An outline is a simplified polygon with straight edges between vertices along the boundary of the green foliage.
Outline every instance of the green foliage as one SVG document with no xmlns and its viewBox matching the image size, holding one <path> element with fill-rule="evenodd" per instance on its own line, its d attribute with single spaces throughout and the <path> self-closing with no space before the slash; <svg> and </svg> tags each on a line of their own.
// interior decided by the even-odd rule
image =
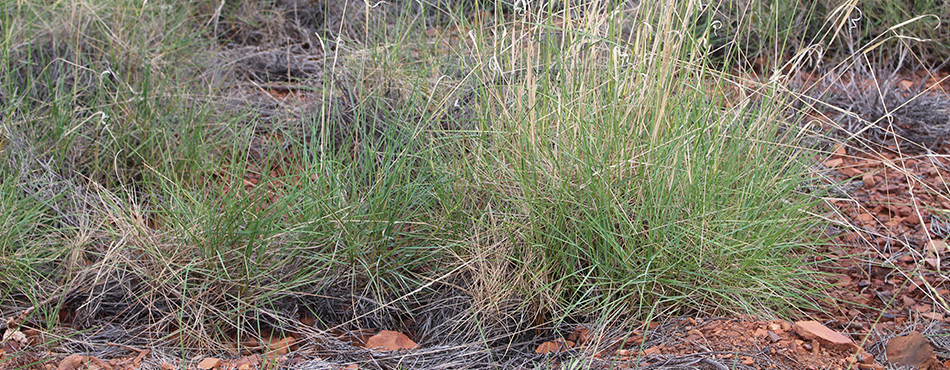
<svg viewBox="0 0 950 370">
<path fill-rule="evenodd" d="M 556 7 L 525 13 L 465 14 L 464 8 L 441 9 L 439 29 L 406 8 L 321 8 L 298 14 L 279 7 L 258 14 L 259 4 L 229 1 L 221 13 L 186 1 L 3 2 L 0 86 L 3 181 L 0 185 L 0 259 L 7 268 L 0 271 L 0 305 L 7 308 L 58 296 L 63 303 L 38 310 L 52 327 L 58 309 L 73 305 L 92 327 L 118 317 L 160 340 L 175 332 L 182 346 L 223 347 L 221 337 L 253 328 L 290 326 L 289 314 L 278 309 L 342 291 L 377 305 L 320 328 L 398 326 L 433 290 L 455 288 L 470 297 L 471 318 L 518 317 L 527 311 L 551 313 L 551 319 L 627 314 L 640 319 L 660 312 L 790 314 L 807 305 L 816 278 L 805 262 L 822 222 L 810 214 L 820 203 L 820 194 L 802 191 L 810 182 L 811 151 L 788 113 L 790 99 L 780 81 L 748 82 L 709 62 L 719 51 L 718 31 L 698 2 L 670 1 L 633 11 L 565 11 Z M 803 6 L 793 2 L 770 8 L 738 21 L 734 50 L 780 53 L 808 41 L 791 32 L 798 25 L 814 19 L 785 9 Z M 241 75 L 255 65 L 229 51 L 296 57 L 305 43 L 320 63 L 312 78 L 294 76 L 283 81 Z M 265 110 L 284 104 L 304 107 L 289 114 Z M 331 22 L 333 14 L 354 14 L 346 27 Z M 727 15 L 745 8 L 725 3 L 715 10 Z M 275 86 L 294 92 L 279 97 Z"/>
<path fill-rule="evenodd" d="M 819 45 L 823 54 L 819 59 L 832 65 L 859 55 L 864 55 L 874 64 L 906 68 L 917 66 L 937 67 L 950 57 L 950 35 L 945 24 L 950 15 L 950 5 L 940 1 L 877 0 L 860 2 L 818 1 L 784 1 L 772 2 L 732 0 L 710 4 L 701 12 L 694 23 L 693 33 L 706 34 L 715 49 L 710 60 L 718 64 L 733 65 L 768 72 L 781 67 L 799 50 Z M 902 58 L 913 60 L 900 65 Z M 805 67 L 818 67 L 814 64 Z"/>
</svg>

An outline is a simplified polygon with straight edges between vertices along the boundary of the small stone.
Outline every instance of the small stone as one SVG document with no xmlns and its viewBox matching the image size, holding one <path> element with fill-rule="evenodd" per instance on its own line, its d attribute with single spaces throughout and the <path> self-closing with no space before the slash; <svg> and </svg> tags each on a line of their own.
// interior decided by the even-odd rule
<svg viewBox="0 0 950 370">
<path fill-rule="evenodd" d="M 864 173 L 862 171 L 856 168 L 852 167 L 846 167 L 838 169 L 838 172 L 844 175 L 849 178 L 855 178 L 860 176 Z"/>
<path fill-rule="evenodd" d="M 26 338 L 26 343 L 31 346 L 37 346 L 41 345 L 44 341 L 43 334 L 39 330 L 33 329 L 26 329 L 22 331 Z"/>
<path fill-rule="evenodd" d="M 627 346 L 639 346 L 643 344 L 647 339 L 647 337 L 639 335 L 635 335 L 624 340 L 624 345 Z"/>
<path fill-rule="evenodd" d="M 833 151 L 834 155 L 840 157 L 847 155 L 847 149 L 843 144 L 835 147 Z"/>
<path fill-rule="evenodd" d="M 261 361 L 261 356 L 257 354 L 252 355 L 244 357 L 238 360 L 231 365 L 238 370 L 249 370 L 258 366 Z"/>
<path fill-rule="evenodd" d="M 929 266 L 934 269 L 939 269 L 940 265 L 940 260 L 936 258 L 925 258 L 923 261 Z"/>
<path fill-rule="evenodd" d="M 289 336 L 275 342 L 272 342 L 271 346 L 271 350 L 274 354 L 278 355 L 282 355 L 286 354 L 290 352 L 291 348 L 295 343 L 295 338 Z"/>
<path fill-rule="evenodd" d="M 590 329 L 580 326 L 579 326 L 567 337 L 568 341 L 573 341 L 579 345 L 583 345 L 589 341 L 591 337 Z"/>
<path fill-rule="evenodd" d="M 209 357 L 204 359 L 198 364 L 198 368 L 203 370 L 207 370 L 212 369 L 221 365 L 222 360 L 218 358 Z"/>
<path fill-rule="evenodd" d="M 75 354 L 65 357 L 59 364 L 56 370 L 73 370 L 78 368 L 87 362 L 87 357 L 83 355 Z"/>
<path fill-rule="evenodd" d="M 843 163 L 843 159 L 839 158 L 834 158 L 836 159 L 832 159 L 825 162 L 824 165 L 829 168 L 833 168 L 841 166 Z"/>
<path fill-rule="evenodd" d="M 888 362 L 895 365 L 900 365 L 911 366 L 920 369 L 928 369 L 936 360 L 936 356 L 932 347 L 925 337 L 917 331 L 914 331 L 909 334 L 901 337 L 892 338 L 886 345 L 886 357 Z"/>
<path fill-rule="evenodd" d="M 904 219 L 904 222 L 910 225 L 916 225 L 920 223 L 920 219 L 918 215 L 915 213 L 908 216 L 908 217 Z"/>
<path fill-rule="evenodd" d="M 564 341 L 560 340 L 556 340 L 554 341 L 548 341 L 543 343 L 536 348 L 535 353 L 539 354 L 543 354 L 561 352 L 566 350 L 572 347 L 574 343 L 569 341 L 565 343 Z"/>
<path fill-rule="evenodd" d="M 862 177 L 863 186 L 866 188 L 871 188 L 875 186 L 875 182 L 874 177 L 872 173 L 868 172 L 869 173 L 865 173 Z"/>
<path fill-rule="evenodd" d="M 913 306 L 917 304 L 915 300 L 912 298 L 906 295 L 905 295 L 901 298 L 904 306 L 908 306 L 909 307 Z"/>
<path fill-rule="evenodd" d="M 782 330 L 786 332 L 790 331 L 791 329 L 791 324 L 790 324 L 786 321 L 781 321 L 780 324 Z"/>
<path fill-rule="evenodd" d="M 834 349 L 852 349 L 857 347 L 852 340 L 842 334 L 832 330 L 818 322 L 814 321 L 797 321 L 793 327 L 794 331 L 803 338 L 807 340 L 811 340 L 816 339 L 822 342 L 827 346 Z"/>
<path fill-rule="evenodd" d="M 260 345 L 259 341 L 255 338 L 251 337 L 249 337 L 241 343 L 243 346 L 248 347 L 256 347 L 260 346 Z"/>
<path fill-rule="evenodd" d="M 914 209 L 908 206 L 901 206 L 897 208 L 896 213 L 901 216 L 905 217 L 909 215 L 914 213 Z"/>
<path fill-rule="evenodd" d="M 929 254 L 939 254 L 945 251 L 949 250 L 947 242 L 941 239 L 932 239 L 927 242 L 925 246 L 925 252 Z"/>
<path fill-rule="evenodd" d="M 366 343 L 365 348 L 372 349 L 378 349 L 390 351 L 394 351 L 404 349 L 415 349 L 418 345 L 404 334 L 393 331 L 383 330 L 369 338 Z"/>
<path fill-rule="evenodd" d="M 879 186 L 878 190 L 882 193 L 888 194 L 898 192 L 896 191 L 900 190 L 900 186 L 892 183 L 893 184 L 885 184 L 881 186 Z"/>
<path fill-rule="evenodd" d="M 645 356 L 648 355 L 652 355 L 660 352 L 661 349 L 660 346 L 653 346 L 642 351 L 641 354 Z"/>
</svg>

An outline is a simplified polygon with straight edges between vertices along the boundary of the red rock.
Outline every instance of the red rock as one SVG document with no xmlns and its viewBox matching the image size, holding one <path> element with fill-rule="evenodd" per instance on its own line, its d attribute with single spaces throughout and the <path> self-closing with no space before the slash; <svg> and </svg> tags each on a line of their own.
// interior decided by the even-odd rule
<svg viewBox="0 0 950 370">
<path fill-rule="evenodd" d="M 209 357 L 204 359 L 197 365 L 199 369 L 208 370 L 219 366 L 222 364 L 222 360 L 218 358 Z"/>
<path fill-rule="evenodd" d="M 920 219 L 917 214 L 910 214 L 905 220 L 904 218 L 904 222 L 910 225 L 915 225 L 920 223 Z"/>
<path fill-rule="evenodd" d="M 902 89 L 907 90 L 909 91 L 913 86 L 914 85 L 913 81 L 912 81 L 906 79 L 899 81 L 898 84 Z"/>
<path fill-rule="evenodd" d="M 886 345 L 886 357 L 888 362 L 895 365 L 899 365 L 912 366 L 919 369 L 929 369 L 936 361 L 936 356 L 932 347 L 925 337 L 920 333 L 915 331 L 905 336 L 892 338 Z"/>
<path fill-rule="evenodd" d="M 929 267 L 935 269 L 939 269 L 940 265 L 940 260 L 936 258 L 926 258 L 923 260 Z"/>
<path fill-rule="evenodd" d="M 901 298 L 904 306 L 910 307 L 915 305 L 917 304 L 915 300 L 912 298 L 906 295 L 905 295 Z"/>
<path fill-rule="evenodd" d="M 878 187 L 878 190 L 882 193 L 889 194 L 894 193 L 900 190 L 900 186 L 892 183 L 893 184 L 885 184 L 881 186 Z"/>
<path fill-rule="evenodd" d="M 257 354 L 252 355 L 244 357 L 238 360 L 231 365 L 233 369 L 240 370 L 249 370 L 257 367 L 261 361 L 261 356 Z"/>
<path fill-rule="evenodd" d="M 833 151 L 833 152 L 835 156 L 840 157 L 847 155 L 847 148 L 843 145 L 837 145 Z"/>
<path fill-rule="evenodd" d="M 835 158 L 827 161 L 824 164 L 826 167 L 833 168 L 841 166 L 843 164 L 843 160 L 839 158 Z"/>
<path fill-rule="evenodd" d="M 652 355 L 660 352 L 661 350 L 661 346 L 657 345 L 659 346 L 654 346 L 646 349 L 641 352 L 641 354 L 645 356 L 648 355 Z"/>
<path fill-rule="evenodd" d="M 288 336 L 278 341 L 272 341 L 270 349 L 273 354 L 278 355 L 283 355 L 288 353 L 291 351 L 291 347 L 295 344 L 295 340 L 292 336 Z"/>
<path fill-rule="evenodd" d="M 415 349 L 418 345 L 404 334 L 394 331 L 382 330 L 377 334 L 370 337 L 366 342 L 365 348 L 372 349 L 378 349 L 390 351 L 394 351 L 404 349 Z"/>
<path fill-rule="evenodd" d="M 589 341 L 591 336 L 590 329 L 580 326 L 579 326 L 567 337 L 568 341 L 573 341 L 579 345 L 583 345 Z"/>
<path fill-rule="evenodd" d="M 73 370 L 78 368 L 87 362 L 87 357 L 82 355 L 77 354 L 73 354 L 68 356 L 61 361 L 58 365 L 57 370 Z"/>
<path fill-rule="evenodd" d="M 44 341 L 43 334 L 39 330 L 33 329 L 26 329 L 22 331 L 26 338 L 26 343 L 32 346 L 37 346 L 41 345 Z"/>
<path fill-rule="evenodd" d="M 941 239 L 932 239 L 925 244 L 925 249 L 926 253 L 931 254 L 939 254 L 945 251 L 949 250 L 947 242 Z"/>
<path fill-rule="evenodd" d="M 643 344 L 648 338 L 644 336 L 636 335 L 635 335 L 624 340 L 624 346 L 627 346 L 628 348 L 632 346 L 639 346 Z"/>
<path fill-rule="evenodd" d="M 803 338 L 807 340 L 811 340 L 816 339 L 822 342 L 827 347 L 835 349 L 853 349 L 857 347 L 851 339 L 844 335 L 828 328 L 820 323 L 813 321 L 797 321 L 793 327 L 794 331 Z"/>
<path fill-rule="evenodd" d="M 568 341 L 557 340 L 553 341 L 548 341 L 543 343 L 536 348 L 535 353 L 539 354 L 543 354 L 559 352 L 564 351 L 574 346 L 574 342 Z"/>
<path fill-rule="evenodd" d="M 854 178 L 862 175 L 863 173 L 862 171 L 852 167 L 846 167 L 838 169 L 838 172 L 850 178 Z"/>
</svg>

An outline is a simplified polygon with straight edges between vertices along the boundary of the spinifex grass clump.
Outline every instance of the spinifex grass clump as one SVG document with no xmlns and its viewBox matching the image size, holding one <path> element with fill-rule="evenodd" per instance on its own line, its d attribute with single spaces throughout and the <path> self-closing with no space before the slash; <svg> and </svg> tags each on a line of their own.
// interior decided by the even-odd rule
<svg viewBox="0 0 950 370">
<path fill-rule="evenodd" d="M 116 1 L 68 1 L 51 5 L 29 2 L 3 3 L 0 72 L 0 135 L 3 223 L 0 227 L 0 308 L 3 318 L 29 312 L 28 323 L 57 333 L 46 338 L 54 342 L 68 336 L 71 350 L 109 351 L 106 341 L 127 343 L 141 341 L 186 351 L 222 350 L 235 340 L 287 330 L 312 330 L 293 326 L 298 312 L 318 318 L 321 330 L 337 327 L 398 328 L 408 292 L 418 292 L 444 269 L 439 252 L 457 244 L 456 226 L 445 221 L 437 197 L 448 180 L 432 171 L 428 142 L 411 100 L 390 99 L 385 91 L 360 85 L 377 78 L 358 68 L 366 53 L 356 50 L 339 69 L 339 76 L 358 79 L 356 83 L 306 80 L 312 90 L 326 89 L 323 107 L 286 121 L 247 107 L 238 107 L 221 91 L 247 82 L 215 80 L 220 76 L 233 76 L 233 60 L 217 64 L 207 20 L 190 18 L 202 11 L 189 5 Z M 252 107 L 253 95 L 246 92 L 244 102 Z M 337 68 L 327 63 L 328 76 Z"/>
<path fill-rule="evenodd" d="M 414 332 L 425 346 L 511 338 L 512 329 L 550 324 L 534 310 L 562 317 L 620 313 L 640 318 L 657 309 L 765 313 L 805 303 L 808 278 L 798 252 L 814 241 L 808 212 L 818 198 L 802 192 L 806 162 L 777 83 L 761 84 L 709 68 L 710 28 L 696 29 L 699 2 L 670 2 L 637 8 L 603 7 L 600 1 L 466 13 L 442 8 L 435 17 L 413 15 L 411 4 L 275 2 L 267 13 L 254 4 L 209 9 L 182 3 L 114 1 L 4 4 L 0 77 L 2 174 L 0 263 L 0 307 L 5 317 L 35 307 L 32 323 L 74 338 L 66 344 L 107 351 L 100 342 L 126 337 L 187 350 L 227 350 L 247 337 L 295 331 L 354 352 L 334 336 L 347 330 L 401 329 Z M 313 326 L 300 324 L 303 316 L 315 319 Z M 56 23 L 40 17 L 56 11 Z"/>
<path fill-rule="evenodd" d="M 458 176 L 465 181 L 464 191 L 473 195 L 471 214 L 478 237 L 473 248 L 490 248 L 502 275 L 485 277 L 498 286 L 564 314 L 622 308 L 645 314 L 658 306 L 715 312 L 773 312 L 807 303 L 806 283 L 810 278 L 798 253 L 815 241 L 810 231 L 816 220 L 807 213 L 817 198 L 801 193 L 807 162 L 782 112 L 784 101 L 776 86 L 744 82 L 742 78 L 710 70 L 701 62 L 709 48 L 705 39 L 686 32 L 697 3 L 667 2 L 653 9 L 644 4 L 634 13 L 588 11 L 576 20 L 568 13 L 523 16 L 520 20 L 488 28 L 476 38 L 474 57 L 481 136 L 458 144 L 469 154 L 458 159 Z"/>
<path fill-rule="evenodd" d="M 898 69 L 911 69 L 921 67 L 928 69 L 940 68 L 950 55 L 950 32 L 943 25 L 950 14 L 950 3 L 932 0 L 922 1 L 894 0 L 846 1 L 829 0 L 807 1 L 798 0 L 770 1 L 724 0 L 705 4 L 697 22 L 701 26 L 712 26 L 715 32 L 711 35 L 713 50 L 711 61 L 742 66 L 768 73 L 782 66 L 786 58 L 798 50 L 821 45 L 824 55 L 821 61 L 835 63 L 861 54 L 870 62 Z M 904 60 L 909 55 L 914 55 L 913 61 Z M 894 41 L 881 44 L 882 40 Z"/>
</svg>

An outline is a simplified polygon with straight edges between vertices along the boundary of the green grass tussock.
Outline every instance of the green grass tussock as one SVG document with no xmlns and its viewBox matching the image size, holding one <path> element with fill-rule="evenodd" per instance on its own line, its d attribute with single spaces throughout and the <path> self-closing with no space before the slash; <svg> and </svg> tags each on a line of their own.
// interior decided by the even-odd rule
<svg viewBox="0 0 950 370">
<path fill-rule="evenodd" d="M 471 211 L 473 219 L 490 220 L 486 233 L 513 245 L 505 250 L 514 271 L 525 271 L 523 294 L 543 302 L 544 306 L 594 310 L 619 304 L 626 309 L 651 311 L 656 303 L 689 309 L 759 311 L 764 307 L 787 307 L 784 300 L 806 297 L 795 282 L 807 278 L 794 251 L 815 241 L 808 231 L 816 224 L 803 210 L 814 208 L 817 197 L 800 194 L 807 162 L 792 131 L 780 132 L 784 97 L 764 86 L 753 92 L 756 99 L 732 100 L 728 77 L 694 63 L 709 53 L 705 40 L 682 37 L 662 37 L 650 31 L 688 28 L 680 12 L 697 11 L 686 6 L 681 9 L 667 5 L 666 12 L 638 14 L 643 28 L 623 34 L 623 23 L 605 17 L 599 24 L 583 18 L 575 24 L 526 23 L 542 36 L 533 34 L 498 37 L 474 48 L 485 51 L 476 65 L 480 95 L 490 97 L 483 104 L 485 135 L 469 143 L 473 155 L 460 173 L 489 204 Z M 500 74 L 506 83 L 491 84 Z"/>
<path fill-rule="evenodd" d="M 836 63 L 860 56 L 873 64 L 895 69 L 911 70 L 915 68 L 936 69 L 943 68 L 950 54 L 946 52 L 950 37 L 945 26 L 950 13 L 950 6 L 945 2 L 933 1 L 876 0 L 872 1 L 789 1 L 771 2 L 749 1 L 726 1 L 710 3 L 699 15 L 696 22 L 700 29 L 709 25 L 713 29 L 710 38 L 714 46 L 710 60 L 716 64 L 736 65 L 766 73 L 779 69 L 798 50 L 821 46 L 818 51 L 821 55 L 811 60 L 811 64 L 803 67 L 820 71 L 823 67 L 819 65 L 821 61 Z"/>
<path fill-rule="evenodd" d="M 820 190 L 810 190 L 812 151 L 789 108 L 793 97 L 779 78 L 754 82 L 708 62 L 718 52 L 713 22 L 696 23 L 708 9 L 692 1 L 667 1 L 654 7 L 586 5 L 530 7 L 525 11 L 463 12 L 470 4 L 437 7 L 436 14 L 398 2 L 379 6 L 306 2 L 224 3 L 219 7 L 180 1 L 69 0 L 51 4 L 29 1 L 3 2 L 0 78 L 2 175 L 0 191 L 0 308 L 5 317 L 33 306 L 31 320 L 47 326 L 57 339 L 83 338 L 64 344 L 108 351 L 93 340 L 106 326 L 137 343 L 154 343 L 183 351 L 229 351 L 229 339 L 289 329 L 316 336 L 356 329 L 410 329 L 426 344 L 514 342 L 528 337 L 533 326 L 593 317 L 646 318 L 673 313 L 791 315 L 810 305 L 817 278 L 806 262 L 810 248 L 821 242 Z M 780 40 L 793 37 L 786 30 L 761 29 Z M 316 327 L 302 327 L 296 318 L 317 317 Z"/>
</svg>

